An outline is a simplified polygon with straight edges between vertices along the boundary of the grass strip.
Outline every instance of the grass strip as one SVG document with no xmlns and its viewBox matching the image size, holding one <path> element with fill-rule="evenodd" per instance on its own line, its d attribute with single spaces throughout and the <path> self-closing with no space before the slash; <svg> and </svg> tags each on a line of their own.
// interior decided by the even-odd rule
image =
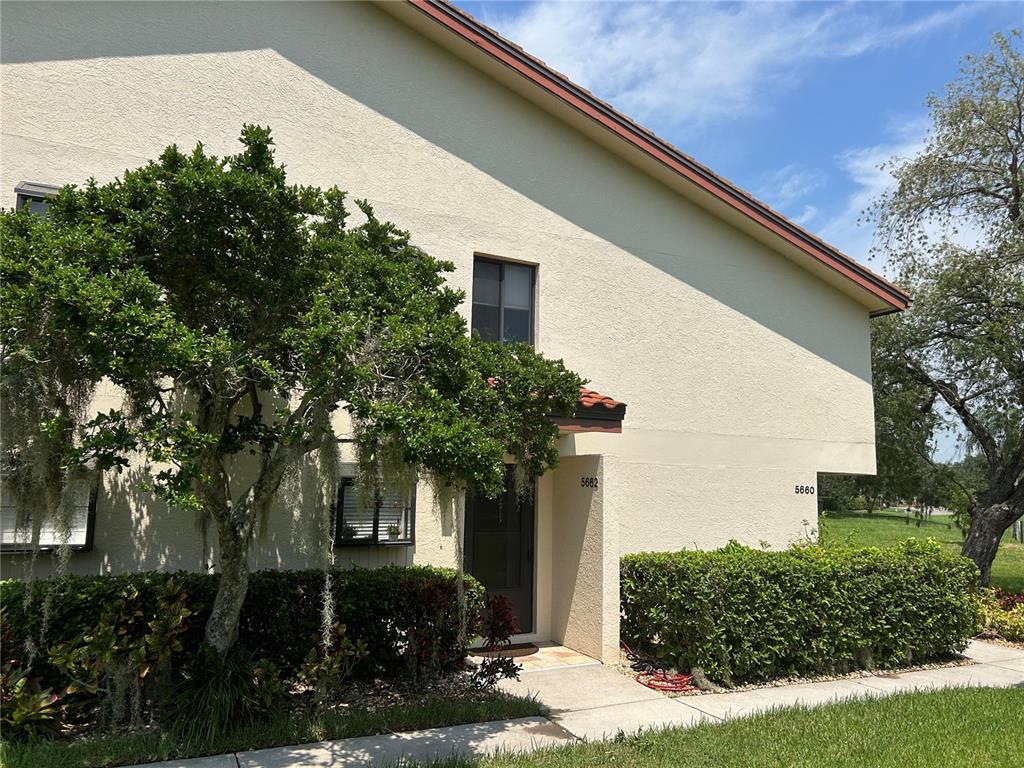
<svg viewBox="0 0 1024 768">
<path fill-rule="evenodd" d="M 42 741 L 34 743 L 0 743 L 0 766 L 8 768 L 101 768 L 174 759 L 179 759 L 393 732 L 517 718 L 543 714 L 544 708 L 534 699 L 514 696 L 496 691 L 481 698 L 467 699 L 430 695 L 420 700 L 373 711 L 359 709 L 337 710 L 311 715 L 282 714 L 258 725 L 239 728 L 210 739 L 181 744 L 170 734 L 162 732 L 124 733 L 99 736 L 73 741 Z"/>
</svg>

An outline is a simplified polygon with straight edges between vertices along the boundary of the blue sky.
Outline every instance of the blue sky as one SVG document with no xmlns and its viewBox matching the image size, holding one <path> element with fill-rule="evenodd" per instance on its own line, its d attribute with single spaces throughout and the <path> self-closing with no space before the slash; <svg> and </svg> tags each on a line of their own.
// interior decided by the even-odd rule
<svg viewBox="0 0 1024 768">
<path fill-rule="evenodd" d="M 913 154 L 925 137 L 928 125 L 925 99 L 957 75 L 960 56 L 986 50 L 993 33 L 1024 25 L 1024 5 L 1017 3 L 824 3 L 554 2 L 471 2 L 456 0 L 458 5 L 735 183 L 876 270 L 885 271 L 881 258 L 869 258 L 872 227 L 857 224 L 860 212 L 889 182 L 877 165 L 892 156 Z"/>
<path fill-rule="evenodd" d="M 883 256 L 871 254 L 873 227 L 862 221 L 861 212 L 892 180 L 878 165 L 894 156 L 912 156 L 923 144 L 930 124 L 925 99 L 957 76 L 962 55 L 987 51 L 993 33 L 1024 26 L 1024 5 L 1017 3 L 856 2 L 750 3 L 628 2 L 471 2 L 456 0 L 458 5 L 716 171 L 876 271 L 888 273 Z M 956 431 L 936 435 L 935 455 L 948 460 L 963 454 Z"/>
</svg>

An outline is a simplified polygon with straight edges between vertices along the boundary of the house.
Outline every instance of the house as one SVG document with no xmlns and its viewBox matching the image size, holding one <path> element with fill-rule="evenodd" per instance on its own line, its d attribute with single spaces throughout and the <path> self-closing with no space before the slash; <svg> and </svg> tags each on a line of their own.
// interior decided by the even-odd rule
<svg viewBox="0 0 1024 768">
<path fill-rule="evenodd" d="M 538 479 L 533 500 L 467 498 L 464 520 L 439 508 L 423 483 L 409 497 L 392 493 L 368 509 L 357 506 L 351 480 L 342 484 L 336 555 L 341 564 L 426 563 L 464 567 L 516 606 L 524 640 L 555 640 L 597 658 L 615 658 L 618 644 L 618 557 L 632 551 L 719 547 L 731 539 L 780 548 L 806 535 L 816 513 L 814 490 L 819 472 L 874 473 L 875 465 L 869 337 L 870 318 L 907 307 L 907 294 L 745 193 L 456 8 L 438 0 L 372 4 L 5 3 L 2 10 L 2 204 L 44 207 L 48 186 L 112 177 L 155 156 L 170 142 L 187 148 L 202 139 L 215 154 L 231 153 L 242 122 L 269 124 L 292 181 L 343 188 L 372 202 L 379 214 L 408 230 L 427 252 L 457 264 L 451 280 L 469 296 L 464 310 L 473 327 L 489 338 L 525 339 L 590 379 L 574 418 L 560 423 L 560 467 Z M 130 472 L 83 491 L 71 570 L 86 573 L 209 567 L 216 558 L 200 527 L 144 496 Z M 254 549 L 253 567 L 300 567 L 307 562 L 303 531 L 282 511 Z M 9 552 L 0 565 L 14 576 L 26 555 Z M 6 550 L 19 548 L 5 521 Z M 105 392 L 100 407 L 115 405 L 116 393 Z"/>
</svg>

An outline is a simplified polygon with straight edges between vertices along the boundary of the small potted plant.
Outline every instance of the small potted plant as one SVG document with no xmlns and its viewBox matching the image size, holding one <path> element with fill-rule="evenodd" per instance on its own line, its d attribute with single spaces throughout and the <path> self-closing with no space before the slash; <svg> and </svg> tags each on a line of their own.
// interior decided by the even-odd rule
<svg viewBox="0 0 1024 768">
<path fill-rule="evenodd" d="M 345 524 L 342 529 L 342 539 L 354 539 L 357 534 L 357 529 L 353 526 L 349 524 Z"/>
<path fill-rule="evenodd" d="M 400 534 L 400 530 L 398 526 L 393 524 L 387 526 L 387 533 L 389 541 L 394 541 L 398 540 Z"/>
</svg>

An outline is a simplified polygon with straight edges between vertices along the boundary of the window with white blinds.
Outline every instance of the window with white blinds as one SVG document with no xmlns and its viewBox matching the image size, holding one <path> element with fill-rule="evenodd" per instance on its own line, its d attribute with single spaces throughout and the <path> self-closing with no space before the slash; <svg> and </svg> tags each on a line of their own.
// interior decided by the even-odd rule
<svg viewBox="0 0 1024 768">
<path fill-rule="evenodd" d="M 344 478 L 341 484 L 336 509 L 336 544 L 344 545 L 411 544 L 414 538 L 415 496 L 415 487 L 405 494 L 385 489 L 380 494 L 362 499 L 354 478 Z"/>
<path fill-rule="evenodd" d="M 0 552 L 27 552 L 32 550 L 32 519 L 19 519 L 18 508 L 13 495 L 6 483 L 0 482 Z M 67 539 L 67 543 L 74 551 L 91 549 L 95 514 L 96 488 L 83 481 L 77 483 L 70 489 L 73 494 L 72 509 Z M 64 543 L 62 536 L 49 521 L 40 527 L 38 544 L 41 551 L 55 550 Z"/>
</svg>

